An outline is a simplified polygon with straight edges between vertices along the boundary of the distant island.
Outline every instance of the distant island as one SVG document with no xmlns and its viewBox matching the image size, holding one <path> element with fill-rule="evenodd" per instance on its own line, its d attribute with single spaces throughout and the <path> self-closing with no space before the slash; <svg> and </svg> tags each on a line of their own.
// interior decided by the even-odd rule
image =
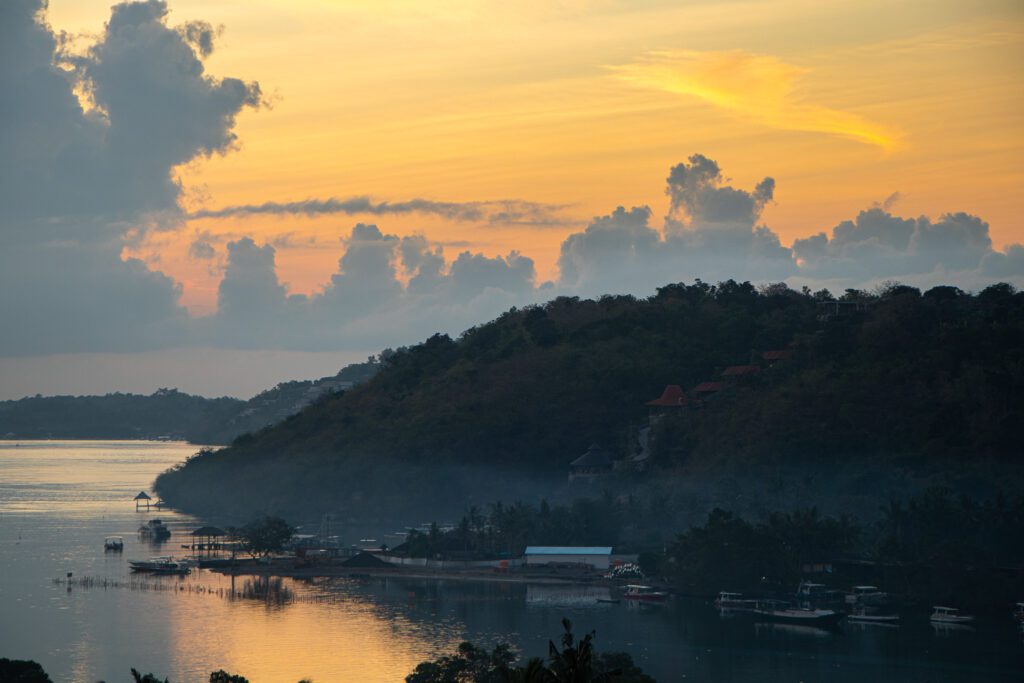
<svg viewBox="0 0 1024 683">
<path fill-rule="evenodd" d="M 347 366 L 335 375 L 315 380 L 284 382 L 247 400 L 228 397 L 208 398 L 187 394 L 174 389 L 161 388 L 150 395 L 115 393 L 98 396 L 37 396 L 14 400 L 0 401 L 0 439 L 170 439 L 208 445 L 227 444 L 239 435 L 257 430 L 281 421 L 327 395 L 345 391 L 372 377 L 380 365 L 375 357 L 365 362 Z"/>
<path fill-rule="evenodd" d="M 505 501 L 609 496 L 659 502 L 660 517 L 648 531 L 655 538 L 694 525 L 714 506 L 752 515 L 799 506 L 874 517 L 889 499 L 907 499 L 936 484 L 980 498 L 1020 489 L 1024 327 L 1024 295 L 1001 283 L 972 295 L 950 286 L 924 291 L 892 283 L 871 292 L 850 290 L 837 294 L 729 281 L 715 285 L 699 282 L 664 286 L 653 297 L 607 296 L 594 300 L 560 297 L 544 305 L 512 310 L 453 339 L 443 334 L 387 355 L 374 378 L 341 394 L 329 394 L 279 423 L 236 438 L 229 448 L 202 453 L 157 478 L 156 490 L 176 507 L 201 514 L 242 516 L 268 511 L 311 520 L 330 512 L 351 523 L 385 524 L 457 517 L 465 508 Z"/>
</svg>

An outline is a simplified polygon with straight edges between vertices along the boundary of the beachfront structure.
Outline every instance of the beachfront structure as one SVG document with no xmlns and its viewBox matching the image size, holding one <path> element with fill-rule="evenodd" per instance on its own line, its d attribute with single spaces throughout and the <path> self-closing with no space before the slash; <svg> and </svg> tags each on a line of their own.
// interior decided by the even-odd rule
<svg viewBox="0 0 1024 683">
<path fill-rule="evenodd" d="M 608 474 L 612 471 L 613 467 L 612 459 L 609 453 L 596 444 L 592 444 L 585 453 L 571 462 L 569 468 L 568 480 L 570 484 L 578 480 L 589 482 Z"/>
<path fill-rule="evenodd" d="M 136 506 L 136 510 L 138 511 L 143 503 L 144 503 L 147 510 L 150 508 L 152 498 L 145 491 L 140 491 L 134 498 Z"/>
<path fill-rule="evenodd" d="M 611 564 L 612 547 L 553 546 L 527 546 L 523 558 L 525 566 L 566 565 L 577 565 L 584 566 L 597 570 L 607 570 Z"/>
</svg>

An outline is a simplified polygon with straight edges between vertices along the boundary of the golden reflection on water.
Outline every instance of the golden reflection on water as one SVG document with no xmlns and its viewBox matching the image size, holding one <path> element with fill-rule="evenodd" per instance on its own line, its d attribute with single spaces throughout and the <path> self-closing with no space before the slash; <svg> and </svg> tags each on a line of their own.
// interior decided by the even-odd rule
<svg viewBox="0 0 1024 683">
<path fill-rule="evenodd" d="M 14 575 L 3 579 L 31 591 L 50 589 L 40 600 L 55 607 L 63 626 L 39 656 L 51 669 L 51 678 L 88 682 L 104 676 L 109 681 L 127 679 L 130 667 L 179 683 L 206 682 L 211 671 L 221 669 L 244 676 L 253 683 L 294 683 L 306 677 L 316 683 L 400 681 L 420 662 L 452 649 L 461 639 L 462 624 L 429 618 L 420 623 L 408 618 L 378 582 L 364 585 L 345 580 L 308 585 L 285 581 L 296 601 L 278 604 L 257 599 L 230 599 L 231 579 L 204 569 L 182 580 L 172 577 L 152 579 L 166 590 L 130 589 L 127 560 L 159 554 L 182 555 L 180 536 L 201 522 L 169 510 L 136 513 L 131 499 L 141 489 L 150 491 L 155 474 L 187 458 L 200 447 L 179 443 L 86 441 L 0 442 L 0 520 L 17 539 Z M 175 536 L 161 547 L 143 543 L 136 533 L 139 524 L 159 515 L 174 529 Z M 122 586 L 109 589 L 51 586 L 51 579 L 72 567 L 77 577 L 92 576 L 118 581 Z M 119 555 L 102 553 L 102 536 L 115 533 L 125 536 L 125 552 Z M 239 593 L 248 577 L 238 577 L 234 587 Z"/>
<path fill-rule="evenodd" d="M 216 666 L 247 677 L 252 683 L 293 683 L 305 677 L 319 683 L 338 681 L 401 681 L 418 663 L 435 655 L 439 640 L 444 640 L 436 627 L 424 629 L 399 615 L 390 615 L 386 620 L 366 601 L 347 600 L 343 606 L 338 604 L 309 603 L 270 607 L 257 601 L 234 601 L 228 610 L 216 610 L 216 614 L 204 609 L 203 598 L 171 600 L 165 615 L 171 627 L 169 645 L 174 653 L 174 669 L 189 672 L 198 680 L 210 670 L 196 670 L 196 662 L 217 662 Z M 453 632 L 448 640 L 453 647 L 458 640 Z"/>
</svg>

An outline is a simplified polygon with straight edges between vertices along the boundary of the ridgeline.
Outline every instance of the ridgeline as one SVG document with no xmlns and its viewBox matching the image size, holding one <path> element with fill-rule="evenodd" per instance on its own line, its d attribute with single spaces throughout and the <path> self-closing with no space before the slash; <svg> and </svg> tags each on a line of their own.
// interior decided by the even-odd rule
<svg viewBox="0 0 1024 683">
<path fill-rule="evenodd" d="M 187 394 L 174 389 L 162 388 L 149 395 L 118 393 L 95 396 L 37 396 L 14 400 L 0 401 L 0 439 L 151 439 L 162 437 L 202 444 L 226 444 L 238 436 L 281 421 L 326 393 L 342 391 L 373 376 L 377 368 L 376 359 L 371 359 L 366 362 L 347 366 L 336 375 L 317 380 L 284 382 L 246 401 L 231 397 L 211 398 Z"/>
<path fill-rule="evenodd" d="M 1024 423 L 1024 295 L 1001 283 L 972 296 L 948 286 L 923 292 L 896 284 L 873 294 L 849 290 L 842 295 L 728 281 L 715 286 L 699 282 L 693 285 L 669 285 L 648 299 L 610 295 L 595 301 L 561 297 L 545 305 L 513 310 L 454 339 L 438 334 L 416 346 L 381 354 L 379 372 L 369 381 L 341 394 L 328 394 L 283 422 L 237 438 L 226 450 L 203 452 L 159 477 L 155 486 L 165 500 L 186 511 L 242 517 L 260 511 L 309 518 L 331 511 L 345 519 L 418 520 L 459 513 L 466 505 L 580 492 L 565 491 L 569 464 L 596 441 L 618 460 L 619 467 L 587 490 L 619 493 L 650 485 L 669 491 L 694 473 L 753 472 L 759 485 L 769 468 L 854 468 L 858 476 L 880 468 L 1018 467 L 1021 458 L 1020 425 Z M 649 405 L 667 385 L 681 385 L 687 405 L 664 409 L 662 418 L 649 423 Z M 651 424 L 648 448 L 642 448 L 644 428 Z M 813 490 L 799 504 L 816 504 Z"/>
</svg>

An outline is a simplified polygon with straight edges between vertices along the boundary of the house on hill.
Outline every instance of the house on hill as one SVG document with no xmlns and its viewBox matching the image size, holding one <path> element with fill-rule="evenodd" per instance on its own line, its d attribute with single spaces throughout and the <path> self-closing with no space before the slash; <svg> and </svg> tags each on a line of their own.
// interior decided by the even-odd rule
<svg viewBox="0 0 1024 683">
<path fill-rule="evenodd" d="M 661 412 L 663 409 L 684 407 L 689 404 L 689 399 L 679 385 L 667 385 L 660 397 L 645 403 L 652 408 L 652 412 L 655 411 Z"/>
<path fill-rule="evenodd" d="M 773 364 L 781 360 L 789 359 L 792 355 L 792 350 L 769 350 L 761 353 L 761 358 L 771 364 Z"/>
<path fill-rule="evenodd" d="M 691 392 L 702 400 L 707 400 L 719 393 L 727 387 L 723 382 L 717 381 L 706 381 L 697 385 Z"/>
<path fill-rule="evenodd" d="M 568 480 L 570 484 L 578 480 L 589 483 L 612 472 L 613 466 L 612 458 L 608 452 L 596 444 L 592 444 L 585 453 L 571 462 L 569 468 Z"/>
</svg>

